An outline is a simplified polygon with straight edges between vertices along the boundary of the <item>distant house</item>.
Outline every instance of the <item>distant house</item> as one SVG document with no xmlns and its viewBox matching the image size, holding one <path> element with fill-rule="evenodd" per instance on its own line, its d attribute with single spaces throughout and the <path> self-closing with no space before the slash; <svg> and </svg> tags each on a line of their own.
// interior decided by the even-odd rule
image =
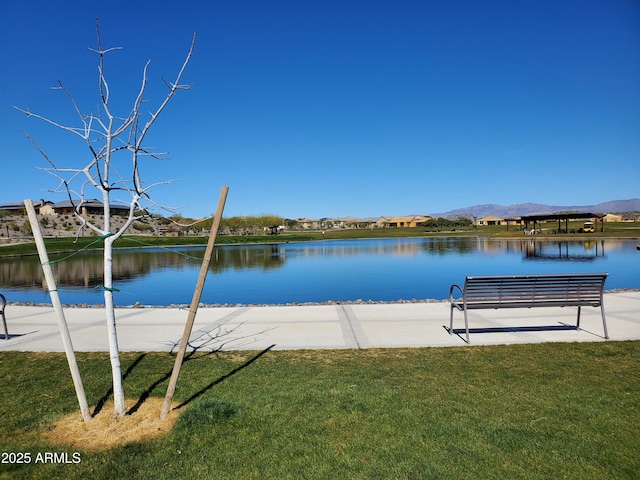
<svg viewBox="0 0 640 480">
<path fill-rule="evenodd" d="M 509 230 L 509 226 L 513 226 L 520 227 L 524 226 L 525 224 L 524 220 L 520 217 L 515 217 L 513 218 L 505 218 L 502 224 L 507 226 L 507 230 Z"/>
<path fill-rule="evenodd" d="M 104 208 L 103 203 L 95 199 L 82 201 L 78 200 L 72 201 L 68 200 L 56 203 L 52 206 L 56 215 L 66 215 L 73 214 L 79 206 L 80 211 L 79 213 L 83 215 L 88 215 L 92 214 L 101 215 L 104 213 Z M 130 209 L 130 206 L 111 204 L 110 211 L 112 215 L 127 215 Z"/>
<path fill-rule="evenodd" d="M 395 217 L 391 218 L 386 222 L 386 226 L 394 228 L 413 228 L 425 225 L 428 221 L 432 220 L 433 217 L 426 215 L 414 215 L 412 216 L 407 216 Z"/>
<path fill-rule="evenodd" d="M 0 205 L 0 211 L 1 211 L 6 214 L 19 214 L 24 213 L 25 209 L 25 207 L 23 203 L 6 203 Z"/>
<path fill-rule="evenodd" d="M 175 225 L 159 225 L 157 229 L 159 235 L 169 237 L 176 237 L 180 236 L 180 232 L 178 228 L 175 227 Z"/>
<path fill-rule="evenodd" d="M 382 216 L 375 221 L 375 226 L 383 228 L 388 226 L 388 224 L 392 217 Z"/>
<path fill-rule="evenodd" d="M 346 217 L 328 218 L 325 222 L 325 226 L 329 228 L 368 228 L 375 227 L 378 219 L 375 217 L 369 217 L 363 218 L 351 216 Z"/>
<path fill-rule="evenodd" d="M 377 217 L 366 217 L 364 218 L 359 218 L 356 225 L 359 228 L 365 227 L 368 228 L 374 228 L 378 226 L 376 222 L 380 219 Z"/>
<path fill-rule="evenodd" d="M 505 225 L 507 221 L 503 218 L 495 216 L 486 216 L 488 217 L 484 217 L 476 219 L 476 225 L 480 226 L 495 225 Z"/>
<path fill-rule="evenodd" d="M 50 201 L 42 201 L 43 203 L 37 207 L 34 203 L 34 205 L 38 214 L 41 215 L 55 215 L 55 211 L 53 207 L 54 203 Z"/>
<path fill-rule="evenodd" d="M 38 214 L 43 215 L 49 215 L 53 214 L 53 202 L 42 199 L 38 201 L 33 201 L 34 208 Z M 25 207 L 23 202 L 17 202 L 15 203 L 6 203 L 0 205 L 0 210 L 10 214 L 25 214 Z"/>
<path fill-rule="evenodd" d="M 603 217 L 603 222 L 622 222 L 624 218 L 620 215 L 608 213 Z"/>
<path fill-rule="evenodd" d="M 316 229 L 320 228 L 323 223 L 323 220 L 305 218 L 301 218 L 297 220 L 298 226 L 303 229 Z"/>
<path fill-rule="evenodd" d="M 327 219 L 331 224 L 333 228 L 352 228 L 357 226 L 359 219 L 350 215 L 349 217 L 342 217 Z"/>
</svg>

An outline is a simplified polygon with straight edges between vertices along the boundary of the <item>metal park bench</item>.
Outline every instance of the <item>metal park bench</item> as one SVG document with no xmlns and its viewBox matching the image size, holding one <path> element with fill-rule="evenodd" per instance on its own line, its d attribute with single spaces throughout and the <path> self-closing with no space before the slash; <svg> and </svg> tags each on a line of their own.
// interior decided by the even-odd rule
<svg viewBox="0 0 640 480">
<path fill-rule="evenodd" d="M 470 343 L 469 337 L 468 310 L 510 308 L 557 307 L 578 306 L 576 329 L 580 329 L 580 315 L 582 306 L 600 307 L 605 339 L 609 338 L 607 330 L 603 300 L 604 284 L 608 273 L 595 274 L 530 275 L 506 276 L 467 276 L 463 288 L 455 284 L 450 287 L 450 301 L 451 305 L 449 334 L 453 334 L 453 313 L 454 309 L 464 312 L 466 342 Z M 461 299 L 454 299 L 455 289 L 463 295 Z"/>
<path fill-rule="evenodd" d="M 5 340 L 9 340 L 10 337 L 8 331 L 5 314 L 5 309 L 7 301 L 6 302 L 6 297 L 2 294 L 0 294 L 0 314 L 2 317 L 3 324 L 5 333 Z"/>
</svg>

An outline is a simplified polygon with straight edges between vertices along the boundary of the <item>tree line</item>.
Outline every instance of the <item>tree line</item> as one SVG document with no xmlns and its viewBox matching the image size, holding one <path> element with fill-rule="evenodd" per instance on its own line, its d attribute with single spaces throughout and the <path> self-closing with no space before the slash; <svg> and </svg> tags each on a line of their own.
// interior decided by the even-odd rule
<svg viewBox="0 0 640 480">
<path fill-rule="evenodd" d="M 221 230 L 223 234 L 251 234 L 272 233 L 273 227 L 284 227 L 288 229 L 295 229 L 298 225 L 296 220 L 286 219 L 280 216 L 268 214 L 267 215 L 251 216 L 238 216 L 223 218 L 221 222 Z M 469 218 L 461 217 L 454 219 L 441 218 L 432 219 L 425 223 L 422 228 L 431 231 L 449 231 L 459 229 L 468 229 L 472 227 L 473 223 Z M 210 230 L 213 219 L 206 219 L 201 221 L 197 221 L 177 215 L 173 215 L 168 219 L 173 225 L 177 226 L 184 231 L 193 230 L 193 231 L 204 230 Z M 355 223 L 351 227 L 358 227 Z"/>
<path fill-rule="evenodd" d="M 255 216 L 238 216 L 223 218 L 220 224 L 220 229 L 223 233 L 230 234 L 257 234 L 267 232 L 271 232 L 272 227 L 291 226 L 284 218 L 276 215 L 265 215 Z M 168 222 L 181 230 L 188 231 L 210 230 L 213 223 L 213 218 L 208 218 L 200 221 L 196 221 L 179 215 L 174 215 L 168 218 Z"/>
</svg>

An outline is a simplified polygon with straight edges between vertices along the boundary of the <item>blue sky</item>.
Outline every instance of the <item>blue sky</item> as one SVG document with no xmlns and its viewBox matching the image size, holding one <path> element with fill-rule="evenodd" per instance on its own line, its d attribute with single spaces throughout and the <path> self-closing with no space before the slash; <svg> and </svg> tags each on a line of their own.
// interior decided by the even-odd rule
<svg viewBox="0 0 640 480">
<path fill-rule="evenodd" d="M 169 206 L 185 206 L 182 215 L 196 217 L 213 213 L 222 184 L 230 187 L 225 216 L 273 213 L 289 218 L 396 215 L 442 212 L 470 205 L 492 203 L 505 205 L 528 202 L 565 205 L 589 204 L 640 196 L 640 3 L 634 0 L 601 0 L 301 1 L 61 1 L 0 0 L 0 129 L 1 203 L 33 198 L 64 199 L 45 191 L 56 186 L 55 178 L 37 169 L 47 163 L 20 131 L 27 131 L 60 167 L 87 164 L 86 150 L 77 138 L 12 109 L 12 104 L 75 126 L 71 105 L 63 94 L 50 88 L 61 79 L 86 114 L 98 104 L 97 57 L 87 47 L 95 47 L 95 18 L 99 19 L 103 46 L 125 47 L 107 57 L 106 70 L 114 106 L 124 116 L 138 89 L 144 63 L 150 58 L 148 106 L 156 106 L 164 94 L 161 76 L 172 80 L 183 61 L 193 32 L 198 32 L 194 55 L 183 79 L 194 87 L 177 95 L 162 115 L 146 143 L 169 153 L 170 160 L 143 165 L 142 176 L 148 181 L 179 180 L 154 189 L 154 200 Z"/>
</svg>

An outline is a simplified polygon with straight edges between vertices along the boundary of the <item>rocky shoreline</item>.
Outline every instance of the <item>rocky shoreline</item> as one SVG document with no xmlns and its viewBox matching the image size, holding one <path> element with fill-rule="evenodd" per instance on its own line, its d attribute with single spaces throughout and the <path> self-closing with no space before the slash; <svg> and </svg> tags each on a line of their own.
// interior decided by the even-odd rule
<svg viewBox="0 0 640 480">
<path fill-rule="evenodd" d="M 266 307 L 299 306 L 316 306 L 339 305 L 384 305 L 434 303 L 446 303 L 450 299 L 401 299 L 393 301 L 381 301 L 356 299 L 358 300 L 351 300 L 337 301 L 329 300 L 322 302 L 294 302 L 278 304 L 256 303 L 231 303 L 199 304 L 199 308 L 213 308 Z M 129 305 L 116 306 L 116 309 L 133 308 L 179 309 L 188 309 L 190 304 L 150 305 L 144 305 L 137 302 L 135 304 Z M 63 304 L 63 308 L 78 308 L 97 309 L 104 308 L 104 304 Z M 45 307 L 50 307 L 51 303 L 21 302 L 7 302 L 7 305 L 16 306 Z M 632 288 L 617 289 L 605 290 L 605 293 L 639 292 L 640 289 Z"/>
<path fill-rule="evenodd" d="M 373 305 L 396 304 L 427 303 L 436 303 L 447 302 L 449 299 L 419 299 L 387 301 L 363 300 L 352 300 L 336 301 L 330 300 L 322 302 L 307 302 L 273 303 L 269 304 L 265 303 L 218 303 L 210 304 L 200 303 L 198 308 L 217 308 L 240 307 L 266 307 L 289 306 L 311 306 L 334 305 Z M 129 305 L 118 305 L 115 309 L 132 308 L 184 309 L 190 307 L 190 304 L 150 305 L 146 305 L 136 302 L 135 304 Z M 97 309 L 104 308 L 104 304 L 63 304 L 63 308 L 80 308 Z M 52 305 L 48 303 L 23 302 L 7 302 L 7 305 L 18 306 L 46 307 Z"/>
</svg>

